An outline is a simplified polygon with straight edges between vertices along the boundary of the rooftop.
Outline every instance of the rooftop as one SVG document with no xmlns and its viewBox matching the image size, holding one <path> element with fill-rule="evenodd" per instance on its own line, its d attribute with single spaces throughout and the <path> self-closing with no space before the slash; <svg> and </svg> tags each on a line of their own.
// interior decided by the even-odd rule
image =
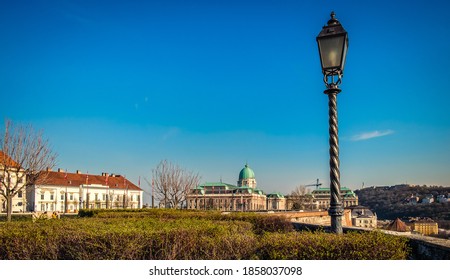
<svg viewBox="0 0 450 280">
<path fill-rule="evenodd" d="M 79 172 L 75 173 L 68 173 L 61 170 L 56 171 L 42 171 L 48 174 L 47 176 L 45 185 L 69 186 L 92 185 L 100 185 L 107 186 L 112 189 L 120 189 L 137 190 L 141 190 L 140 188 L 131 182 L 123 176 L 119 175 L 111 175 L 104 173 L 101 175 L 87 174 L 83 174 Z"/>
</svg>

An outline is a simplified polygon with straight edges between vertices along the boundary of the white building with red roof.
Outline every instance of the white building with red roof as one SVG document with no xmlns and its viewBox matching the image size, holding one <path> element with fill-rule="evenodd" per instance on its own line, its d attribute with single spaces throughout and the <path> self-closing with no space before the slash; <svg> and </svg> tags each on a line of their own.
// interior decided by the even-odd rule
<svg viewBox="0 0 450 280">
<path fill-rule="evenodd" d="M 59 168 L 58 171 L 49 171 L 45 184 L 32 186 L 27 191 L 28 211 L 43 212 L 48 211 L 64 213 L 76 213 L 80 209 L 117 209 L 122 208 L 135 209 L 142 208 L 143 202 L 143 190 L 121 175 L 117 175 L 105 173 L 98 175 L 83 173 L 79 171 L 75 173 L 69 173 Z"/>
</svg>

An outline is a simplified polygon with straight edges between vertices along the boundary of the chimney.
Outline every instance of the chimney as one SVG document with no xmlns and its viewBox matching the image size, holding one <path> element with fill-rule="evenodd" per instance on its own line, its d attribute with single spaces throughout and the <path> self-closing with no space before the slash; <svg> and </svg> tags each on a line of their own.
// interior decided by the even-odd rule
<svg viewBox="0 0 450 280">
<path fill-rule="evenodd" d="M 81 174 L 80 170 L 78 170 L 77 169 L 76 174 Z"/>
<path fill-rule="evenodd" d="M 47 167 L 46 170 L 48 172 L 52 171 L 53 170 L 49 167 Z"/>
<path fill-rule="evenodd" d="M 58 168 L 58 172 L 64 172 L 64 170 L 60 168 Z"/>
</svg>

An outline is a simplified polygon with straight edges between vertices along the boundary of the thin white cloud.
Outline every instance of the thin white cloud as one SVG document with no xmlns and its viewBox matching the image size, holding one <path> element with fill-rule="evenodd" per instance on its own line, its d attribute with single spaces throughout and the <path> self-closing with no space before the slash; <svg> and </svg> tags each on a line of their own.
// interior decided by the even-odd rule
<svg viewBox="0 0 450 280">
<path fill-rule="evenodd" d="M 377 131 L 366 132 L 359 134 L 355 135 L 352 137 L 352 141 L 361 141 L 370 139 L 380 137 L 386 136 L 394 133 L 394 131 L 392 130 L 387 130 L 381 131 L 375 130 Z"/>
</svg>

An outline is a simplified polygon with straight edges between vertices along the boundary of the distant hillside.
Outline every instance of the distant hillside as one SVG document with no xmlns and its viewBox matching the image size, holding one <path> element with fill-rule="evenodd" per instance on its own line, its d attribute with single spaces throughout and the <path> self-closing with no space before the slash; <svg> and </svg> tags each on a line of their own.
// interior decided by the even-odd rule
<svg viewBox="0 0 450 280">
<path fill-rule="evenodd" d="M 421 203 L 424 198 L 428 195 L 433 195 L 434 199 L 439 195 L 444 195 L 448 197 L 450 193 L 450 187 L 430 186 L 420 186 L 399 185 L 387 187 L 370 187 L 354 191 L 359 196 L 359 204 L 366 206 L 375 211 L 379 219 L 391 219 L 406 217 L 429 217 L 443 224 L 450 224 L 450 202 L 446 203 L 437 203 L 437 202 L 426 204 Z M 411 204 L 417 196 L 418 204 Z"/>
</svg>

